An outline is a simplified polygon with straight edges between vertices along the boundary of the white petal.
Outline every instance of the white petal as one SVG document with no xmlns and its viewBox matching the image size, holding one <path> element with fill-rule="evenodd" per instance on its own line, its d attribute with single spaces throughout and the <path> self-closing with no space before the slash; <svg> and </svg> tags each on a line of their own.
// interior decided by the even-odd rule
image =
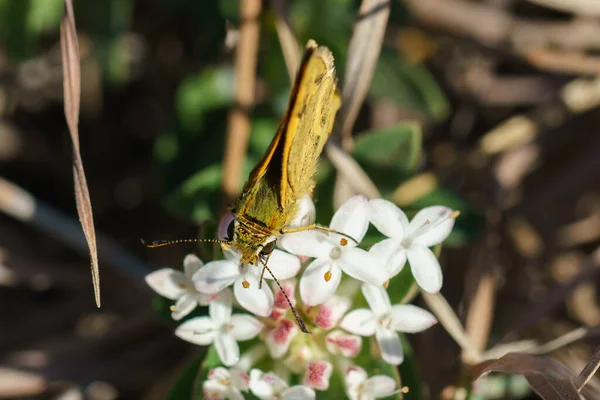
<svg viewBox="0 0 600 400">
<path fill-rule="evenodd" d="M 333 265 L 326 259 L 316 259 L 305 270 L 300 281 L 300 294 L 302 299 L 306 305 L 313 306 L 321 304 L 333 295 L 341 280 L 341 271 L 338 266 Z M 329 281 L 325 281 L 325 275 L 328 271 L 332 273 Z"/>
<path fill-rule="evenodd" d="M 209 308 L 209 314 L 211 319 L 216 326 L 223 325 L 229 323 L 231 319 L 232 307 L 232 297 L 231 290 L 227 289 L 220 292 L 218 296 L 210 303 Z"/>
<path fill-rule="evenodd" d="M 391 328 L 397 331 L 409 333 L 413 333 L 420 332 L 429 328 L 437 322 L 436 318 L 429 312 L 417 306 L 408 304 L 404 305 L 393 305 L 391 313 L 392 321 Z"/>
<path fill-rule="evenodd" d="M 249 315 L 245 314 L 238 314 L 232 316 L 231 321 L 232 328 L 231 333 L 237 341 L 244 341 L 249 340 L 257 336 L 263 328 L 263 324 L 257 319 Z"/>
<path fill-rule="evenodd" d="M 240 355 L 239 347 L 236 341 L 233 336 L 227 333 L 222 333 L 215 336 L 214 345 L 218 355 L 224 365 L 229 366 L 233 366 L 238 362 Z"/>
<path fill-rule="evenodd" d="M 335 355 L 341 355 L 345 357 L 352 358 L 356 357 L 360 352 L 362 348 L 362 338 L 359 336 L 347 334 L 339 330 L 334 330 L 327 335 L 325 339 L 325 346 L 329 352 Z"/>
<path fill-rule="evenodd" d="M 412 273 L 418 285 L 424 290 L 430 293 L 437 293 L 441 289 L 443 280 L 442 271 L 437 259 L 431 250 L 421 245 L 413 244 L 407 251 L 408 259 L 410 263 Z"/>
<path fill-rule="evenodd" d="M 312 400 L 316 398 L 316 394 L 314 390 L 308 387 L 302 385 L 298 385 L 290 388 L 281 393 L 282 400 Z"/>
<path fill-rule="evenodd" d="M 344 296 L 338 296 L 334 295 L 320 306 L 318 313 L 314 318 L 314 322 L 319 328 L 327 330 L 336 326 L 342 317 L 349 309 L 351 305 L 351 298 Z"/>
<path fill-rule="evenodd" d="M 182 272 L 174 270 L 170 268 L 164 268 L 148 274 L 145 278 L 147 284 L 157 293 L 162 296 L 173 300 L 176 299 L 184 293 L 185 289 L 185 284 L 187 280 Z"/>
<path fill-rule="evenodd" d="M 234 292 L 237 302 L 245 309 L 259 316 L 268 317 L 272 312 L 274 301 L 273 294 L 268 284 L 263 281 L 262 288 L 259 289 L 259 277 L 258 277 L 252 273 L 247 273 L 244 275 L 239 277 L 234 284 Z M 246 288 L 242 285 L 245 281 L 249 286 Z"/>
<path fill-rule="evenodd" d="M 204 264 L 195 254 L 188 254 L 184 259 L 183 263 L 184 271 L 185 276 L 190 280 L 193 274 L 199 270 Z"/>
<path fill-rule="evenodd" d="M 305 195 L 303 198 L 298 201 L 297 206 L 297 210 L 296 215 L 293 220 L 289 223 L 287 227 L 295 227 L 306 226 L 314 223 L 316 213 L 314 204 L 312 200 L 309 195 Z"/>
<path fill-rule="evenodd" d="M 354 400 L 359 398 L 360 393 L 357 393 L 357 390 L 363 383 L 367 378 L 368 376 L 366 372 L 363 368 L 356 366 L 352 366 L 345 371 L 344 379 L 345 385 L 347 389 L 349 397 Z"/>
<path fill-rule="evenodd" d="M 233 283 L 240 273 L 239 263 L 231 260 L 220 260 L 211 262 L 210 262 L 200 269 L 192 276 L 192 280 L 196 289 L 200 292 L 205 293 L 217 293 Z"/>
<path fill-rule="evenodd" d="M 332 243 L 327 234 L 316 229 L 309 230 L 293 233 L 283 234 L 278 241 L 279 246 L 294 255 L 308 257 L 320 257 L 328 254 L 332 247 Z"/>
<path fill-rule="evenodd" d="M 391 238 L 401 239 L 405 237 L 409 223 L 408 219 L 404 212 L 392 202 L 382 199 L 371 199 L 369 202 L 370 220 L 373 225 L 384 235 Z"/>
<path fill-rule="evenodd" d="M 189 342 L 200 345 L 207 345 L 213 342 L 215 336 L 216 328 L 212 321 L 209 317 L 197 317 L 189 320 L 177 327 L 175 334 L 182 339 Z"/>
<path fill-rule="evenodd" d="M 376 333 L 376 337 L 383 360 L 392 365 L 400 365 L 403 360 L 403 353 L 400 340 L 398 333 L 390 329 L 377 328 Z"/>
<path fill-rule="evenodd" d="M 389 376 L 381 375 L 375 375 L 368 379 L 363 383 L 363 390 L 373 396 L 373 398 L 380 398 L 390 396 L 395 392 L 396 388 L 396 381 Z"/>
<path fill-rule="evenodd" d="M 202 387 L 204 398 L 209 399 L 213 399 L 217 400 L 225 399 L 227 396 L 228 387 L 220 382 L 221 381 L 207 379 L 203 383 Z"/>
<path fill-rule="evenodd" d="M 178 299 L 174 306 L 174 311 L 172 311 L 172 318 L 177 321 L 181 319 L 187 315 L 196 307 L 198 303 L 196 299 L 193 295 L 189 293 L 185 293 Z"/>
<path fill-rule="evenodd" d="M 454 225 L 455 218 L 447 218 L 452 214 L 453 210 L 442 206 L 434 206 L 421 209 L 412 220 L 409 227 L 410 235 L 413 239 L 413 242 L 418 243 L 426 247 L 431 247 L 445 240 L 451 232 Z"/>
<path fill-rule="evenodd" d="M 352 278 L 375 285 L 380 286 L 389 278 L 387 271 L 379 262 L 379 261 L 370 254 L 364 250 L 359 248 L 345 248 L 342 252 L 341 257 L 337 260 L 336 265 Z"/>
<path fill-rule="evenodd" d="M 333 366 L 330 362 L 321 360 L 313 360 L 308 363 L 306 374 L 304 378 L 304 385 L 311 387 L 318 390 L 326 391 L 329 387 L 330 380 L 333 370 Z"/>
<path fill-rule="evenodd" d="M 264 373 L 258 369 L 252 369 L 250 373 L 250 381 L 249 388 L 252 393 L 257 397 L 262 400 L 271 399 L 274 394 L 273 387 L 264 380 Z"/>
<path fill-rule="evenodd" d="M 358 242 L 361 242 L 367 230 L 369 221 L 369 212 L 368 199 L 362 195 L 358 195 L 350 198 L 336 211 L 331 221 L 330 228 L 341 233 L 343 233 L 349 236 Z"/>
<path fill-rule="evenodd" d="M 269 258 L 267 265 L 275 277 L 279 280 L 283 280 L 291 278 L 295 276 L 301 268 L 301 264 L 299 258 L 291 254 L 275 249 Z M 273 279 L 272 275 L 266 270 L 264 276 L 267 279 Z"/>
<path fill-rule="evenodd" d="M 363 295 L 367 301 L 371 309 L 376 316 L 381 316 L 388 313 L 391 309 L 391 304 L 388 293 L 384 287 L 380 286 L 376 286 L 368 284 L 364 284 L 360 287 Z"/>
<path fill-rule="evenodd" d="M 250 377 L 244 372 L 238 369 L 237 364 L 236 367 L 231 370 L 231 384 L 236 388 L 245 391 L 249 390 L 248 389 Z"/>
<path fill-rule="evenodd" d="M 406 253 L 401 248 L 397 239 L 386 239 L 375 244 L 369 249 L 369 253 L 379 260 L 386 270 L 388 274 L 389 278 L 391 278 L 399 273 L 403 268 L 407 261 Z"/>
<path fill-rule="evenodd" d="M 377 325 L 376 315 L 369 309 L 354 309 L 344 317 L 340 323 L 340 327 L 351 333 L 363 336 L 372 336 L 375 332 Z"/>
<path fill-rule="evenodd" d="M 283 357 L 287 351 L 291 342 L 297 334 L 299 330 L 294 321 L 287 319 L 281 319 L 277 327 L 268 333 L 265 340 L 271 357 L 275 359 Z"/>
</svg>

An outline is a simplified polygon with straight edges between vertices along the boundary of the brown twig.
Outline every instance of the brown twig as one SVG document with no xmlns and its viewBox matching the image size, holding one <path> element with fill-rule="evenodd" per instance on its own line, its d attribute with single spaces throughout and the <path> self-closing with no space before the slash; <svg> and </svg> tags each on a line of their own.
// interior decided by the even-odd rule
<svg viewBox="0 0 600 400">
<path fill-rule="evenodd" d="M 80 151 L 78 125 L 79 119 L 81 88 L 81 82 L 79 48 L 73 9 L 72 0 L 65 0 L 65 8 L 61 28 L 61 35 L 60 39 L 63 71 L 64 105 L 65 116 L 73 144 L 73 161 L 74 183 L 77 210 L 86 240 L 90 251 L 92 276 L 94 285 L 94 294 L 97 307 L 101 306 L 100 295 L 100 282 L 96 238 L 90 197 Z"/>
<path fill-rule="evenodd" d="M 235 57 L 236 84 L 235 97 L 236 105 L 229 113 L 223 169 L 222 188 L 228 202 L 236 196 L 239 190 L 244 162 L 249 140 L 250 126 L 249 112 L 254 103 L 257 59 L 259 36 L 259 23 L 258 19 L 261 11 L 261 0 L 244 0 L 241 2 L 240 17 L 241 25 L 239 29 L 240 35 Z"/>
</svg>

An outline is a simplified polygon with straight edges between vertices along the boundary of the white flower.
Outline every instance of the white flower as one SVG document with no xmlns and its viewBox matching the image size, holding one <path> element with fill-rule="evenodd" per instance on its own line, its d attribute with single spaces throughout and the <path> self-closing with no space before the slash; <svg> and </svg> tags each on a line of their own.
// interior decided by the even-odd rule
<svg viewBox="0 0 600 400">
<path fill-rule="evenodd" d="M 236 300 L 242 307 L 259 316 L 268 317 L 272 312 L 274 300 L 271 288 L 266 283 L 260 288 L 259 282 L 262 271 L 262 265 L 254 266 L 239 263 L 239 257 L 229 252 L 225 252 L 226 260 L 214 261 L 198 271 L 192 278 L 197 290 L 206 293 L 217 293 L 232 284 Z M 288 279 L 296 275 L 301 266 L 299 259 L 292 255 L 279 250 L 274 250 L 268 260 L 268 267 L 278 279 L 283 280 Z M 273 279 L 267 271 L 263 276 L 268 279 Z"/>
<path fill-rule="evenodd" d="M 346 394 L 350 400 L 372 400 L 389 396 L 395 392 L 396 386 L 395 380 L 390 377 L 383 375 L 376 375 L 369 378 L 365 370 L 356 366 L 352 366 L 347 371 L 345 375 Z"/>
<path fill-rule="evenodd" d="M 240 357 L 240 351 L 237 342 L 251 339 L 258 335 L 263 328 L 263 324 L 252 316 L 245 314 L 232 315 L 232 295 L 229 289 L 222 291 L 211 303 L 209 307 L 209 316 L 193 318 L 185 322 L 177 328 L 175 334 L 183 340 L 200 345 L 206 345 L 213 344 L 222 362 L 227 366 L 235 365 Z"/>
<path fill-rule="evenodd" d="M 383 358 L 386 362 L 398 366 L 403 360 L 403 353 L 398 332 L 413 333 L 423 331 L 437 322 L 433 315 L 425 310 L 413 305 L 391 305 L 389 297 L 384 288 L 367 284 L 362 284 L 361 290 L 371 309 L 359 309 L 353 310 L 345 316 L 340 325 L 344 329 L 352 333 L 363 336 L 370 336 L 375 335 Z"/>
<path fill-rule="evenodd" d="M 439 244 L 448 237 L 454 225 L 455 213 L 450 208 L 439 206 L 427 207 L 418 212 L 410 223 L 404 212 L 391 202 L 381 199 L 373 199 L 369 201 L 370 209 L 370 218 L 373 225 L 383 234 L 389 238 L 376 244 L 370 249 L 370 253 L 383 262 L 391 277 L 400 272 L 408 259 L 411 266 L 411 271 L 418 285 L 424 290 L 431 293 L 436 293 L 441 289 L 443 280 L 441 268 L 437 259 L 429 247 Z"/>
<path fill-rule="evenodd" d="M 265 339 L 271 357 L 275 359 L 283 357 L 289 347 L 291 342 L 297 334 L 299 330 L 295 321 L 286 318 L 278 319 L 276 326 L 266 334 Z"/>
<path fill-rule="evenodd" d="M 318 360 L 308 361 L 308 364 L 304 380 L 304 384 L 307 386 L 318 390 L 325 391 L 329 388 L 330 379 L 333 371 L 333 366 L 330 362 L 326 361 Z"/>
<path fill-rule="evenodd" d="M 164 268 L 153 272 L 147 275 L 145 279 L 148 285 L 155 291 L 162 296 L 176 301 L 175 305 L 171 307 L 173 320 L 179 320 L 189 314 L 198 304 L 203 305 L 208 305 L 211 299 L 211 295 L 199 292 L 196 290 L 192 281 L 192 277 L 203 265 L 202 261 L 192 253 L 185 257 L 183 264 L 184 272 L 179 271 L 168 268 Z"/>
<path fill-rule="evenodd" d="M 294 386 L 290 388 L 289 385 L 276 375 L 272 373 L 264 373 L 257 369 L 253 369 L 250 373 L 250 383 L 249 387 L 251 392 L 261 400 L 281 399 L 284 400 L 310 400 L 315 399 L 316 396 L 314 390 L 305 386 L 301 385 Z"/>
<path fill-rule="evenodd" d="M 314 223 L 315 219 L 316 212 L 314 204 L 312 200 L 308 194 L 301 199 L 297 203 L 297 209 L 296 216 L 292 220 L 287 226 L 291 228 L 294 227 L 306 226 Z"/>
<path fill-rule="evenodd" d="M 358 336 L 347 334 L 339 330 L 334 330 L 327 335 L 325 339 L 325 346 L 330 353 L 336 355 L 341 355 L 345 357 L 352 358 L 356 357 L 360 352 L 362 348 L 362 338 Z"/>
<path fill-rule="evenodd" d="M 212 400 L 223 400 L 227 399 L 232 400 L 243 400 L 244 398 L 241 392 L 243 391 L 247 392 L 249 387 L 249 376 L 241 371 L 234 369 L 229 370 L 222 367 L 218 367 L 209 371 L 207 380 L 202 384 L 204 398 Z"/>
<path fill-rule="evenodd" d="M 321 304 L 333 295 L 341 280 L 342 271 L 355 279 L 377 285 L 382 285 L 389 276 L 378 260 L 367 252 L 356 247 L 356 243 L 346 236 L 314 229 L 305 231 L 283 235 L 280 241 L 280 245 L 287 250 L 296 255 L 316 258 L 305 270 L 300 281 L 300 295 L 305 304 L 311 306 Z M 330 228 L 346 235 L 360 243 L 368 228 L 368 200 L 363 196 L 356 196 L 351 198 L 338 209 L 331 221 Z"/>
</svg>

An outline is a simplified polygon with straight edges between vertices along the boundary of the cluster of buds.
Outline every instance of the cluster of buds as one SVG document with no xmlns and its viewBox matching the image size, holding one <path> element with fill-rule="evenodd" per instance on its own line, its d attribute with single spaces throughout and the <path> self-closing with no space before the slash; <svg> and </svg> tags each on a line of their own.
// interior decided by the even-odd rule
<svg viewBox="0 0 600 400">
<path fill-rule="evenodd" d="M 452 230 L 457 213 L 445 207 L 437 206 L 422 209 L 410 222 L 402 210 L 389 201 L 355 196 L 344 203 L 335 213 L 329 226 L 331 231 L 315 229 L 282 235 L 268 261 L 269 268 L 280 281 L 282 291 L 274 285 L 261 284 L 262 267 L 240 264 L 239 255 L 225 251 L 225 259 L 204 264 L 194 255 L 185 256 L 183 272 L 167 268 L 156 271 L 145 277 L 148 284 L 161 295 L 176 301 L 171 309 L 173 319 L 180 320 L 198 305 L 208 305 L 208 315 L 189 319 L 176 328 L 176 335 L 185 340 L 200 345 L 212 345 L 224 366 L 212 369 L 203 385 L 205 399 L 243 399 L 243 393 L 248 391 L 262 399 L 315 399 L 315 391 L 327 391 L 333 373 L 342 375 L 347 396 L 352 399 L 371 399 L 388 396 L 398 390 L 395 378 L 383 375 L 368 376 L 365 370 L 353 360 L 361 353 L 364 337 L 374 337 L 379 351 L 370 357 L 379 357 L 390 365 L 400 365 L 404 359 L 399 332 L 412 333 L 423 331 L 436 323 L 435 317 L 426 310 L 410 304 L 392 304 L 385 284 L 401 271 L 408 261 L 415 281 L 424 291 L 435 293 L 442 287 L 442 269 L 430 248 L 446 239 Z M 314 219 L 314 205 L 308 197 L 301 201 L 298 215 L 290 226 L 304 226 Z M 366 251 L 358 246 L 366 234 L 370 223 L 386 237 Z M 312 334 L 300 333 L 290 302 Z M 253 340 L 252 346 L 241 355 L 238 342 Z M 369 308 L 352 308 L 357 299 Z M 232 314 L 234 305 L 248 312 Z M 290 380 L 300 384 L 289 387 Z"/>
</svg>

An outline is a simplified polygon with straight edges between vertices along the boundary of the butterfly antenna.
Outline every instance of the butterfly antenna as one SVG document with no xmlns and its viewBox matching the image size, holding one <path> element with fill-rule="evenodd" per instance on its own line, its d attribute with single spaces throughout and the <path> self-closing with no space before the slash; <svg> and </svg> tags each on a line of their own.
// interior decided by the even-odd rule
<svg viewBox="0 0 600 400">
<path fill-rule="evenodd" d="M 263 272 L 264 272 L 265 268 L 271 275 L 281 291 L 290 307 L 293 314 L 299 327 L 303 333 L 312 334 L 306 327 L 303 320 L 293 306 L 288 296 L 277 279 L 272 272 L 265 263 L 261 261 L 264 267 Z"/>
<path fill-rule="evenodd" d="M 224 240 L 214 239 L 187 239 L 165 240 L 159 240 L 148 242 L 142 238 L 141 239 L 142 244 L 148 248 L 155 248 L 162 247 L 175 244 L 188 243 L 228 243 Z"/>
</svg>

